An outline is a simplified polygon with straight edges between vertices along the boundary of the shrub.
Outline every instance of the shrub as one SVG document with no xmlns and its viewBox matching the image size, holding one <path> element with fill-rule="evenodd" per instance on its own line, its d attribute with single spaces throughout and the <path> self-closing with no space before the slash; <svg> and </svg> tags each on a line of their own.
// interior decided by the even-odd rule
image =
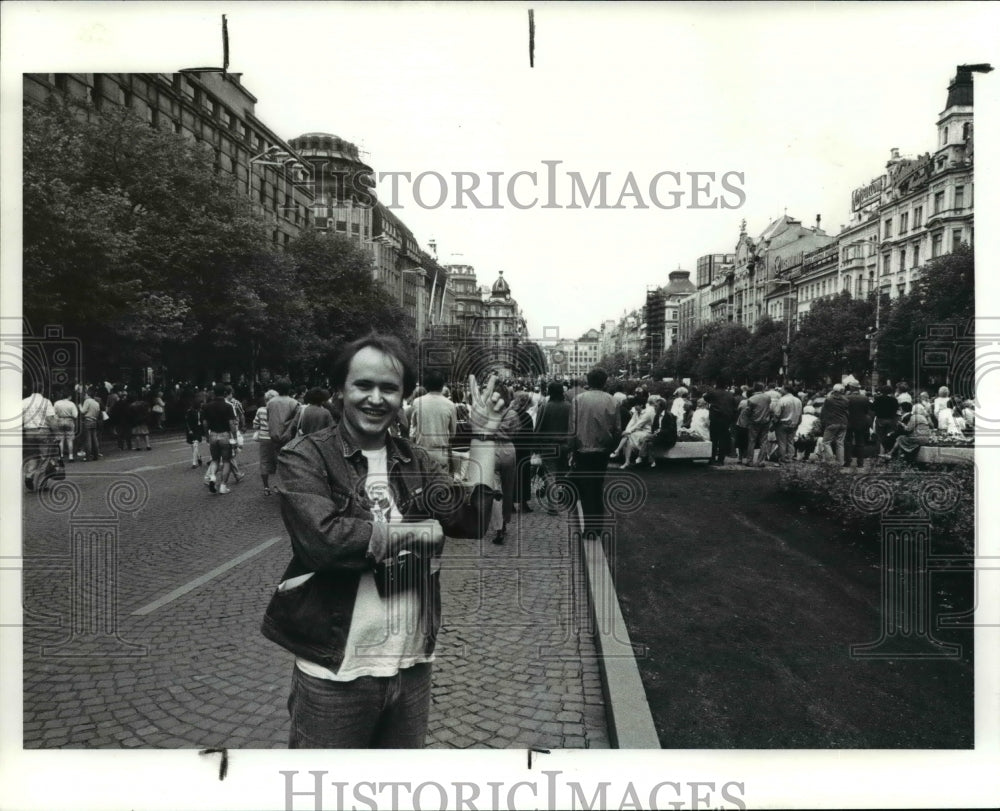
<svg viewBox="0 0 1000 811">
<path fill-rule="evenodd" d="M 975 475 L 973 466 L 931 466 L 915 467 L 902 462 L 893 463 L 873 468 L 863 476 L 875 504 L 881 489 L 887 486 L 892 498 L 884 513 L 863 510 L 865 496 L 859 493 L 861 477 L 843 474 L 837 464 L 785 465 L 780 472 L 779 489 L 818 511 L 831 517 L 845 526 L 876 532 L 883 516 L 927 515 L 931 522 L 933 551 L 943 553 L 975 554 Z"/>
</svg>

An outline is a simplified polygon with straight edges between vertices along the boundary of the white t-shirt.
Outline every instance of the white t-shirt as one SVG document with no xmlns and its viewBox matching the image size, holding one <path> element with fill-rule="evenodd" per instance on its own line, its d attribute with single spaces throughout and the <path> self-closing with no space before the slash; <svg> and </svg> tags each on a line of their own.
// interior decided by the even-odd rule
<svg viewBox="0 0 1000 811">
<path fill-rule="evenodd" d="M 47 426 L 46 418 L 55 417 L 56 413 L 52 402 L 39 393 L 34 393 L 22 400 L 22 411 L 23 429 L 39 429 Z"/>
<path fill-rule="evenodd" d="M 409 589 L 383 599 L 378 592 L 373 573 L 365 572 L 360 578 L 343 661 L 337 672 L 300 657 L 296 659 L 296 666 L 308 675 L 335 681 L 351 681 L 361 676 L 389 677 L 401 670 L 420 663 L 433 661 L 433 654 L 426 654 L 419 590 Z M 376 451 L 362 451 L 368 463 L 368 473 L 365 484 L 366 493 L 373 506 L 373 519 L 377 522 L 402 522 L 388 480 L 386 448 Z M 295 583 L 305 582 L 312 574 L 293 579 Z M 432 560 L 432 571 L 439 569 L 440 561 Z"/>
</svg>

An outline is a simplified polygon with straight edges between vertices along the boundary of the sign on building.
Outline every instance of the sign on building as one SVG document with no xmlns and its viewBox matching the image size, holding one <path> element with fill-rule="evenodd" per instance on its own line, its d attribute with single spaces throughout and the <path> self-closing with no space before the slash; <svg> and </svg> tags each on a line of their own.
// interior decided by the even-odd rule
<svg viewBox="0 0 1000 811">
<path fill-rule="evenodd" d="M 855 212 L 878 200 L 886 185 L 886 175 L 883 175 L 873 180 L 868 184 L 853 191 L 851 200 L 852 210 Z"/>
</svg>

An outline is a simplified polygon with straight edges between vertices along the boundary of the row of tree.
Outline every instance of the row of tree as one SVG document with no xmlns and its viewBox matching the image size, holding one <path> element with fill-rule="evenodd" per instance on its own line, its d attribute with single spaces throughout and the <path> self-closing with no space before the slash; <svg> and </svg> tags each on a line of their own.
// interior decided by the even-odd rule
<svg viewBox="0 0 1000 811">
<path fill-rule="evenodd" d="M 218 171 L 212 150 L 171 132 L 159 130 L 122 109 L 105 112 L 54 102 L 46 106 L 26 105 L 24 112 L 23 312 L 34 330 L 55 323 L 83 343 L 88 379 L 116 379 L 123 368 L 166 367 L 172 378 L 207 379 L 224 370 L 256 377 L 261 368 L 305 380 L 316 376 L 343 342 L 374 328 L 411 340 L 404 315 L 384 288 L 372 279 L 370 254 L 348 239 L 306 229 L 282 251 L 272 242 L 272 225 L 253 212 L 250 202 L 232 177 Z"/>
<path fill-rule="evenodd" d="M 670 347 L 647 371 L 654 378 L 691 378 L 698 381 L 744 383 L 760 380 L 775 380 L 783 376 L 812 384 L 840 379 L 841 374 L 851 374 L 863 381 L 876 370 L 882 380 L 951 380 L 962 373 L 962 358 L 968 359 L 968 352 L 954 351 L 969 346 L 974 333 L 975 300 L 974 283 L 974 251 L 964 244 L 952 252 L 928 262 L 912 285 L 910 292 L 891 300 L 885 294 L 877 303 L 874 294 L 866 299 L 852 298 L 847 292 L 815 302 L 791 332 L 786 325 L 765 317 L 752 331 L 739 324 L 721 321 L 700 325 L 688 340 Z M 618 375 L 631 361 L 623 353 L 615 353 L 604 358 L 600 363 L 610 374 Z"/>
</svg>

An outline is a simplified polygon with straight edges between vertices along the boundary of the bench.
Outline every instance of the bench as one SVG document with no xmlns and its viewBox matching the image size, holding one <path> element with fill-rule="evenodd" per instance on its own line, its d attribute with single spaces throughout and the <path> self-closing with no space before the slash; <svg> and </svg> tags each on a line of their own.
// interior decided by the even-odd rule
<svg viewBox="0 0 1000 811">
<path fill-rule="evenodd" d="M 652 456 L 657 462 L 671 460 L 710 461 L 712 457 L 712 443 L 708 441 L 678 441 L 675 445 L 668 449 L 659 448 L 654 445 L 651 452 Z"/>
<path fill-rule="evenodd" d="M 931 446 L 921 446 L 917 452 L 916 461 L 920 463 L 933 464 L 970 465 L 974 463 L 974 448 L 970 446 L 965 447 L 943 446 Z"/>
</svg>

